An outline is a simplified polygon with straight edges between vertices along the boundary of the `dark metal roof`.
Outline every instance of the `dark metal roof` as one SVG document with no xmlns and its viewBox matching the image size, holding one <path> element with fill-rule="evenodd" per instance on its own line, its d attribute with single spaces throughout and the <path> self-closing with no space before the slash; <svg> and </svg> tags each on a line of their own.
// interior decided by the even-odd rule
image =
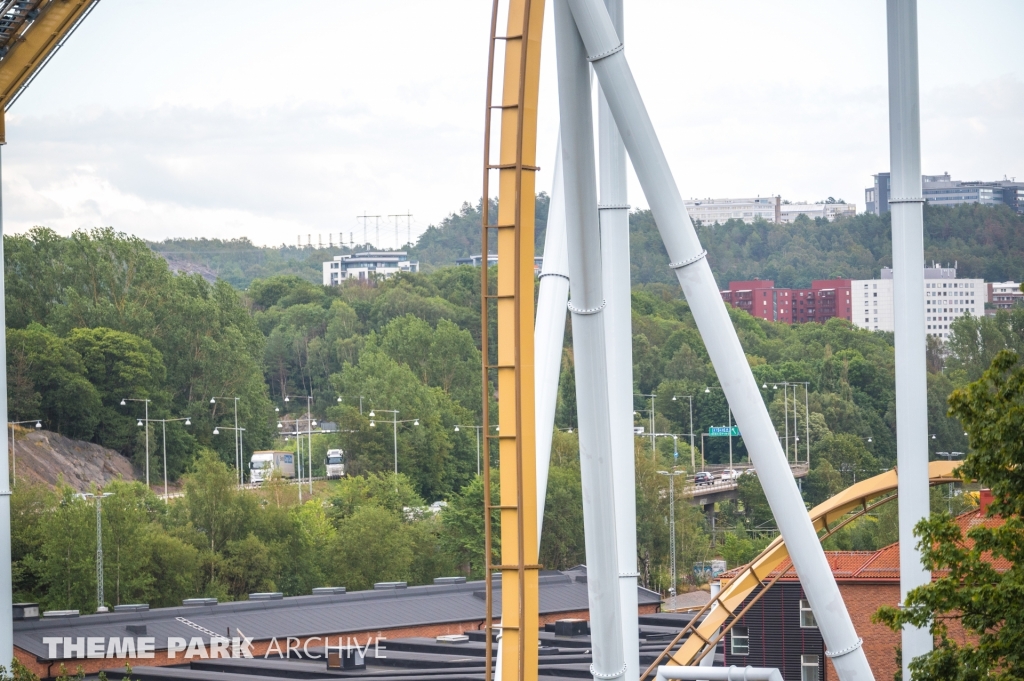
<svg viewBox="0 0 1024 681">
<path fill-rule="evenodd" d="M 459 584 L 433 584 L 402 589 L 372 590 L 333 595 L 299 596 L 280 599 L 154 609 L 146 611 L 106 613 L 79 617 L 15 622 L 14 644 L 42 660 L 48 660 L 48 646 L 43 643 L 43 637 L 115 637 L 138 636 L 138 626 L 145 625 L 145 636 L 155 637 L 157 650 L 166 649 L 168 637 L 210 638 L 206 630 L 226 636 L 241 634 L 254 640 L 358 632 L 452 622 L 465 622 L 484 619 L 484 581 L 475 581 Z M 540 614 L 588 610 L 587 586 L 581 572 L 544 571 L 540 576 Z M 640 588 L 638 592 L 639 605 L 661 603 L 659 594 Z M 495 615 L 500 616 L 500 579 L 495 579 Z"/>
</svg>

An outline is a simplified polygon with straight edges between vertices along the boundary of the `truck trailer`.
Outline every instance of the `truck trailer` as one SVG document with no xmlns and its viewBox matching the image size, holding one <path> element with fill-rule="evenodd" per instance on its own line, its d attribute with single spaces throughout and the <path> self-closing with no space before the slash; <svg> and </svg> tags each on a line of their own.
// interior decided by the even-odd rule
<svg viewBox="0 0 1024 681">
<path fill-rule="evenodd" d="M 283 478 L 296 478 L 295 472 L 294 453 L 285 451 L 257 451 L 252 454 L 250 465 L 250 481 L 254 483 L 262 483 L 277 470 Z"/>
</svg>

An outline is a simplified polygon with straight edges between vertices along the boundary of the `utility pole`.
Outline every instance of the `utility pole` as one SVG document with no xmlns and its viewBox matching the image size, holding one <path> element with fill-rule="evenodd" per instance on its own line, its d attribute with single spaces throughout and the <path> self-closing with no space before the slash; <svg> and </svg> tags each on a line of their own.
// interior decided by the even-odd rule
<svg viewBox="0 0 1024 681">
<path fill-rule="evenodd" d="M 114 495 L 111 493 L 102 493 L 96 494 L 88 493 L 83 496 L 89 498 L 93 498 L 95 502 L 96 516 L 97 547 L 96 554 L 97 601 L 97 612 L 107 612 L 108 610 L 105 605 L 103 560 L 101 503 L 102 499 Z"/>
<path fill-rule="evenodd" d="M 140 426 L 145 424 L 145 441 L 146 461 L 145 465 L 146 487 L 150 488 L 150 465 L 149 442 L 149 429 L 148 406 L 151 400 L 144 398 L 123 398 L 120 403 L 120 406 L 126 406 L 128 401 L 144 402 L 145 406 L 145 417 L 138 422 Z"/>
<path fill-rule="evenodd" d="M 676 551 L 675 512 L 674 478 L 678 475 L 685 474 L 685 471 L 679 471 L 673 470 L 672 472 L 659 470 L 657 473 L 668 477 L 669 487 L 669 499 L 670 513 L 669 517 L 670 531 L 670 562 L 671 584 L 669 591 L 670 599 L 670 610 L 674 610 L 676 606 L 677 582 Z"/>
<path fill-rule="evenodd" d="M 393 214 L 388 216 L 389 218 L 394 217 L 394 218 L 407 217 L 407 239 L 406 243 L 411 243 L 411 220 L 412 214 L 408 210 L 406 214 Z M 399 243 L 399 226 L 397 218 L 395 224 L 395 249 L 400 248 L 402 244 Z"/>
</svg>

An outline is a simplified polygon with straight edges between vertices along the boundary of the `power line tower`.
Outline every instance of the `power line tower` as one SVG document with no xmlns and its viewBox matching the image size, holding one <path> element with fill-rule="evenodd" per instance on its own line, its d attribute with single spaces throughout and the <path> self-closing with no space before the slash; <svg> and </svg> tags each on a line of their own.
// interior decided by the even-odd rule
<svg viewBox="0 0 1024 681">
<path fill-rule="evenodd" d="M 370 218 L 374 218 L 376 222 L 376 239 L 379 244 L 379 219 L 382 215 L 367 215 L 364 210 L 364 215 L 356 216 L 363 221 L 363 245 L 367 245 L 367 229 L 368 225 L 367 220 Z"/>
<path fill-rule="evenodd" d="M 407 244 L 411 242 L 411 220 L 412 214 L 408 210 L 406 214 L 393 214 L 388 216 L 389 218 L 393 217 L 396 218 L 395 223 L 395 236 L 396 240 L 395 245 L 396 251 L 401 245 L 399 242 L 399 223 L 397 218 L 406 217 L 407 219 L 407 238 L 406 242 Z"/>
</svg>

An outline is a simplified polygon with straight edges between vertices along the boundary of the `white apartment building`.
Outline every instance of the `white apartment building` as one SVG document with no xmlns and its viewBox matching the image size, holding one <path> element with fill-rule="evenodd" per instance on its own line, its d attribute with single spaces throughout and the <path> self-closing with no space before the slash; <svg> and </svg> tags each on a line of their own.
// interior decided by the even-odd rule
<svg viewBox="0 0 1024 681">
<path fill-rule="evenodd" d="M 684 202 L 691 220 L 700 221 L 706 224 L 723 223 L 731 219 L 740 219 L 747 223 L 753 223 L 758 218 L 771 222 L 779 222 L 780 197 L 767 196 L 767 197 L 688 200 Z"/>
<path fill-rule="evenodd" d="M 1024 292 L 1021 291 L 1021 282 L 1006 281 L 1008 282 L 996 282 L 987 284 L 987 291 L 988 295 L 987 302 L 991 303 L 993 308 L 987 311 L 990 316 L 994 316 L 999 309 L 1008 310 L 1024 303 Z"/>
<path fill-rule="evenodd" d="M 806 215 L 809 219 L 824 218 L 831 221 L 840 216 L 851 216 L 856 215 L 856 204 L 836 203 L 802 204 L 781 204 L 780 209 L 780 223 L 792 223 L 799 215 Z"/>
<path fill-rule="evenodd" d="M 339 285 L 343 279 L 369 280 L 375 278 L 387 278 L 399 272 L 419 272 L 419 262 L 408 260 L 408 254 L 403 251 L 367 251 L 344 255 L 334 256 L 333 260 L 322 263 L 323 286 Z"/>
<path fill-rule="evenodd" d="M 981 279 L 957 279 L 955 268 L 924 268 L 925 282 L 924 300 L 925 306 L 924 334 L 948 339 L 951 321 L 962 315 L 983 316 L 987 293 L 985 282 Z M 892 268 L 882 268 L 880 280 L 852 280 L 851 287 L 853 305 L 852 314 L 853 323 L 858 327 L 878 331 L 894 331 L 894 305 Z"/>
</svg>

